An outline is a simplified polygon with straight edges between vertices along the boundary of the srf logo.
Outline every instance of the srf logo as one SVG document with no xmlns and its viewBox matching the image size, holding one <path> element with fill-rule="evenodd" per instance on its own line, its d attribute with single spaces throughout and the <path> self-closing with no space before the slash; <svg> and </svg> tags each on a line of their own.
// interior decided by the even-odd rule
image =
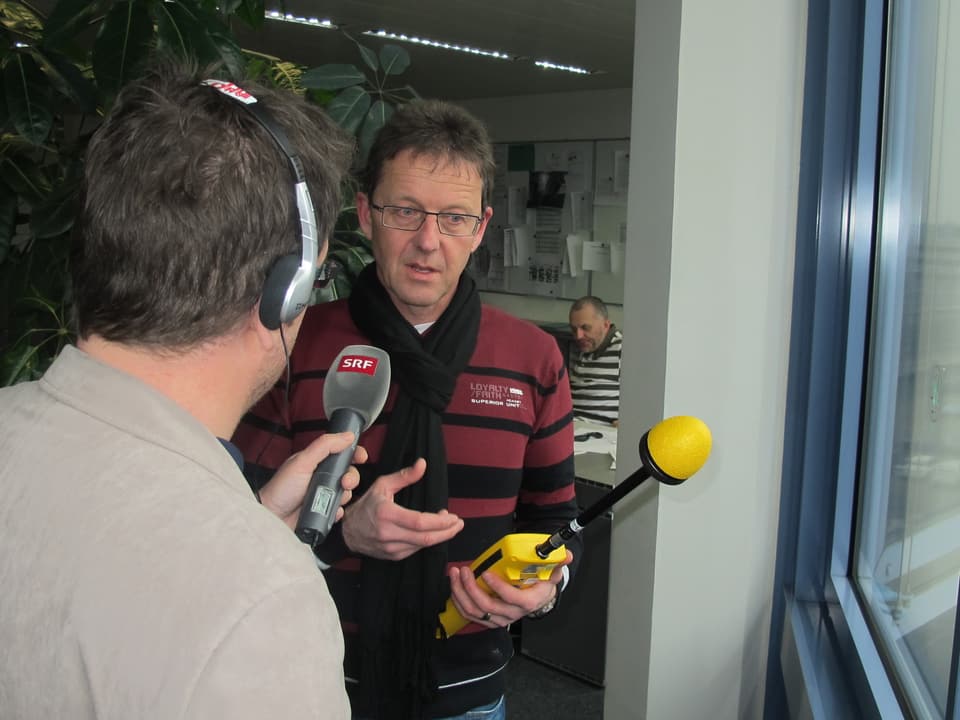
<svg viewBox="0 0 960 720">
<path fill-rule="evenodd" d="M 249 93 L 233 83 L 228 81 L 212 79 L 206 79 L 201 83 L 216 89 L 224 94 L 232 97 L 246 104 L 252 104 L 257 102 L 257 99 Z"/>
<path fill-rule="evenodd" d="M 339 372 L 356 372 L 366 374 L 371 376 L 375 374 L 379 362 L 377 358 L 359 355 L 346 355 L 342 357 L 337 370 Z"/>
</svg>

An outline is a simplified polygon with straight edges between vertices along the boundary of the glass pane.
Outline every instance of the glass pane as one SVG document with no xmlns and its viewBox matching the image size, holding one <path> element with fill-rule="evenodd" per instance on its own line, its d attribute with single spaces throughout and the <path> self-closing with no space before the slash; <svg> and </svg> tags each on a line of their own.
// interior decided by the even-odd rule
<svg viewBox="0 0 960 720">
<path fill-rule="evenodd" d="M 945 716 L 960 571 L 960 132 L 960 2 L 919 0 L 890 4 L 879 210 L 861 484 L 856 531 L 855 580 L 882 651 L 918 717 L 941 718 Z"/>
</svg>

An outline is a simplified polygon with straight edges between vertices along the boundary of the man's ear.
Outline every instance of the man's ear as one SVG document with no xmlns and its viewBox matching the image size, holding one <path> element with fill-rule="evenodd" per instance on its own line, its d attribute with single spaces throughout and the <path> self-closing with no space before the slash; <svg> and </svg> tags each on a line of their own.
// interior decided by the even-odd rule
<svg viewBox="0 0 960 720">
<path fill-rule="evenodd" d="M 478 229 L 475 235 L 471 250 L 471 252 L 476 251 L 482 241 L 487 226 L 493 214 L 493 207 L 487 207 L 484 212 L 480 227 Z"/>
<path fill-rule="evenodd" d="M 244 323 L 243 328 L 249 337 L 257 346 L 266 351 L 272 351 L 277 342 L 275 337 L 276 331 L 268 329 L 263 323 L 260 318 L 260 306 L 261 300 L 258 300 L 254 307 L 250 310 Z"/>
<path fill-rule="evenodd" d="M 368 239 L 372 239 L 372 227 L 373 223 L 372 216 L 372 211 L 369 198 L 364 192 L 358 192 L 356 196 L 356 203 L 358 219 L 361 230 Z"/>
</svg>

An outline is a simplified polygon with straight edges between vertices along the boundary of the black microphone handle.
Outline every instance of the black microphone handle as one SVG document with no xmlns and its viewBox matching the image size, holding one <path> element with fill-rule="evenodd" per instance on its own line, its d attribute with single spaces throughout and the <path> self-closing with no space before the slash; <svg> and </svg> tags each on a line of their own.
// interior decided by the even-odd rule
<svg viewBox="0 0 960 720">
<path fill-rule="evenodd" d="M 536 547 L 536 551 L 539 557 L 545 558 L 554 550 L 564 545 L 573 537 L 583 530 L 586 525 L 608 509 L 652 475 L 650 471 L 645 465 L 640 468 L 585 510 L 541 544 Z"/>
<path fill-rule="evenodd" d="M 545 558 L 554 550 L 562 546 L 573 537 L 583 530 L 586 525 L 611 507 L 648 478 L 655 477 L 658 481 L 670 484 L 678 484 L 683 481 L 672 477 L 660 468 L 651 455 L 648 444 L 649 431 L 640 438 L 639 453 L 641 460 L 641 467 L 620 483 L 546 540 L 535 548 L 539 558 Z"/>
<path fill-rule="evenodd" d="M 339 408 L 333 412 L 328 424 L 328 433 L 335 433 L 349 431 L 354 432 L 354 440 L 350 447 L 338 453 L 332 454 L 322 461 L 314 471 L 303 502 L 296 529 L 296 535 L 304 542 L 315 548 L 325 539 L 333 524 L 340 505 L 343 489 L 340 481 L 351 464 L 360 434 L 365 424 L 365 418 L 355 410 L 347 408 Z"/>
</svg>

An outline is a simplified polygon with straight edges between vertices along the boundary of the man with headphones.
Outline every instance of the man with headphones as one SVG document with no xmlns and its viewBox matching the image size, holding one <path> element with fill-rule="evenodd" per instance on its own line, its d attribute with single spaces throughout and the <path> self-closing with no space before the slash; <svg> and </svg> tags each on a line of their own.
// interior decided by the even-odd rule
<svg viewBox="0 0 960 720">
<path fill-rule="evenodd" d="M 292 532 L 311 472 L 322 459 L 351 445 L 352 433 L 326 435 L 293 457 L 256 498 L 242 477 L 238 450 L 226 442 L 246 409 L 276 382 L 287 362 L 340 206 L 340 183 L 351 159 L 353 143 L 318 109 L 289 94 L 214 79 L 166 64 L 123 90 L 90 143 L 70 265 L 78 336 L 39 381 L 0 390 L 0 481 L 5 497 L 0 514 L 5 539 L 0 545 L 0 705 L 4 717 L 137 718 L 350 717 L 342 672 L 343 643 L 335 608 L 310 551 Z M 352 467 L 343 480 L 346 502 L 359 477 Z"/>
</svg>

